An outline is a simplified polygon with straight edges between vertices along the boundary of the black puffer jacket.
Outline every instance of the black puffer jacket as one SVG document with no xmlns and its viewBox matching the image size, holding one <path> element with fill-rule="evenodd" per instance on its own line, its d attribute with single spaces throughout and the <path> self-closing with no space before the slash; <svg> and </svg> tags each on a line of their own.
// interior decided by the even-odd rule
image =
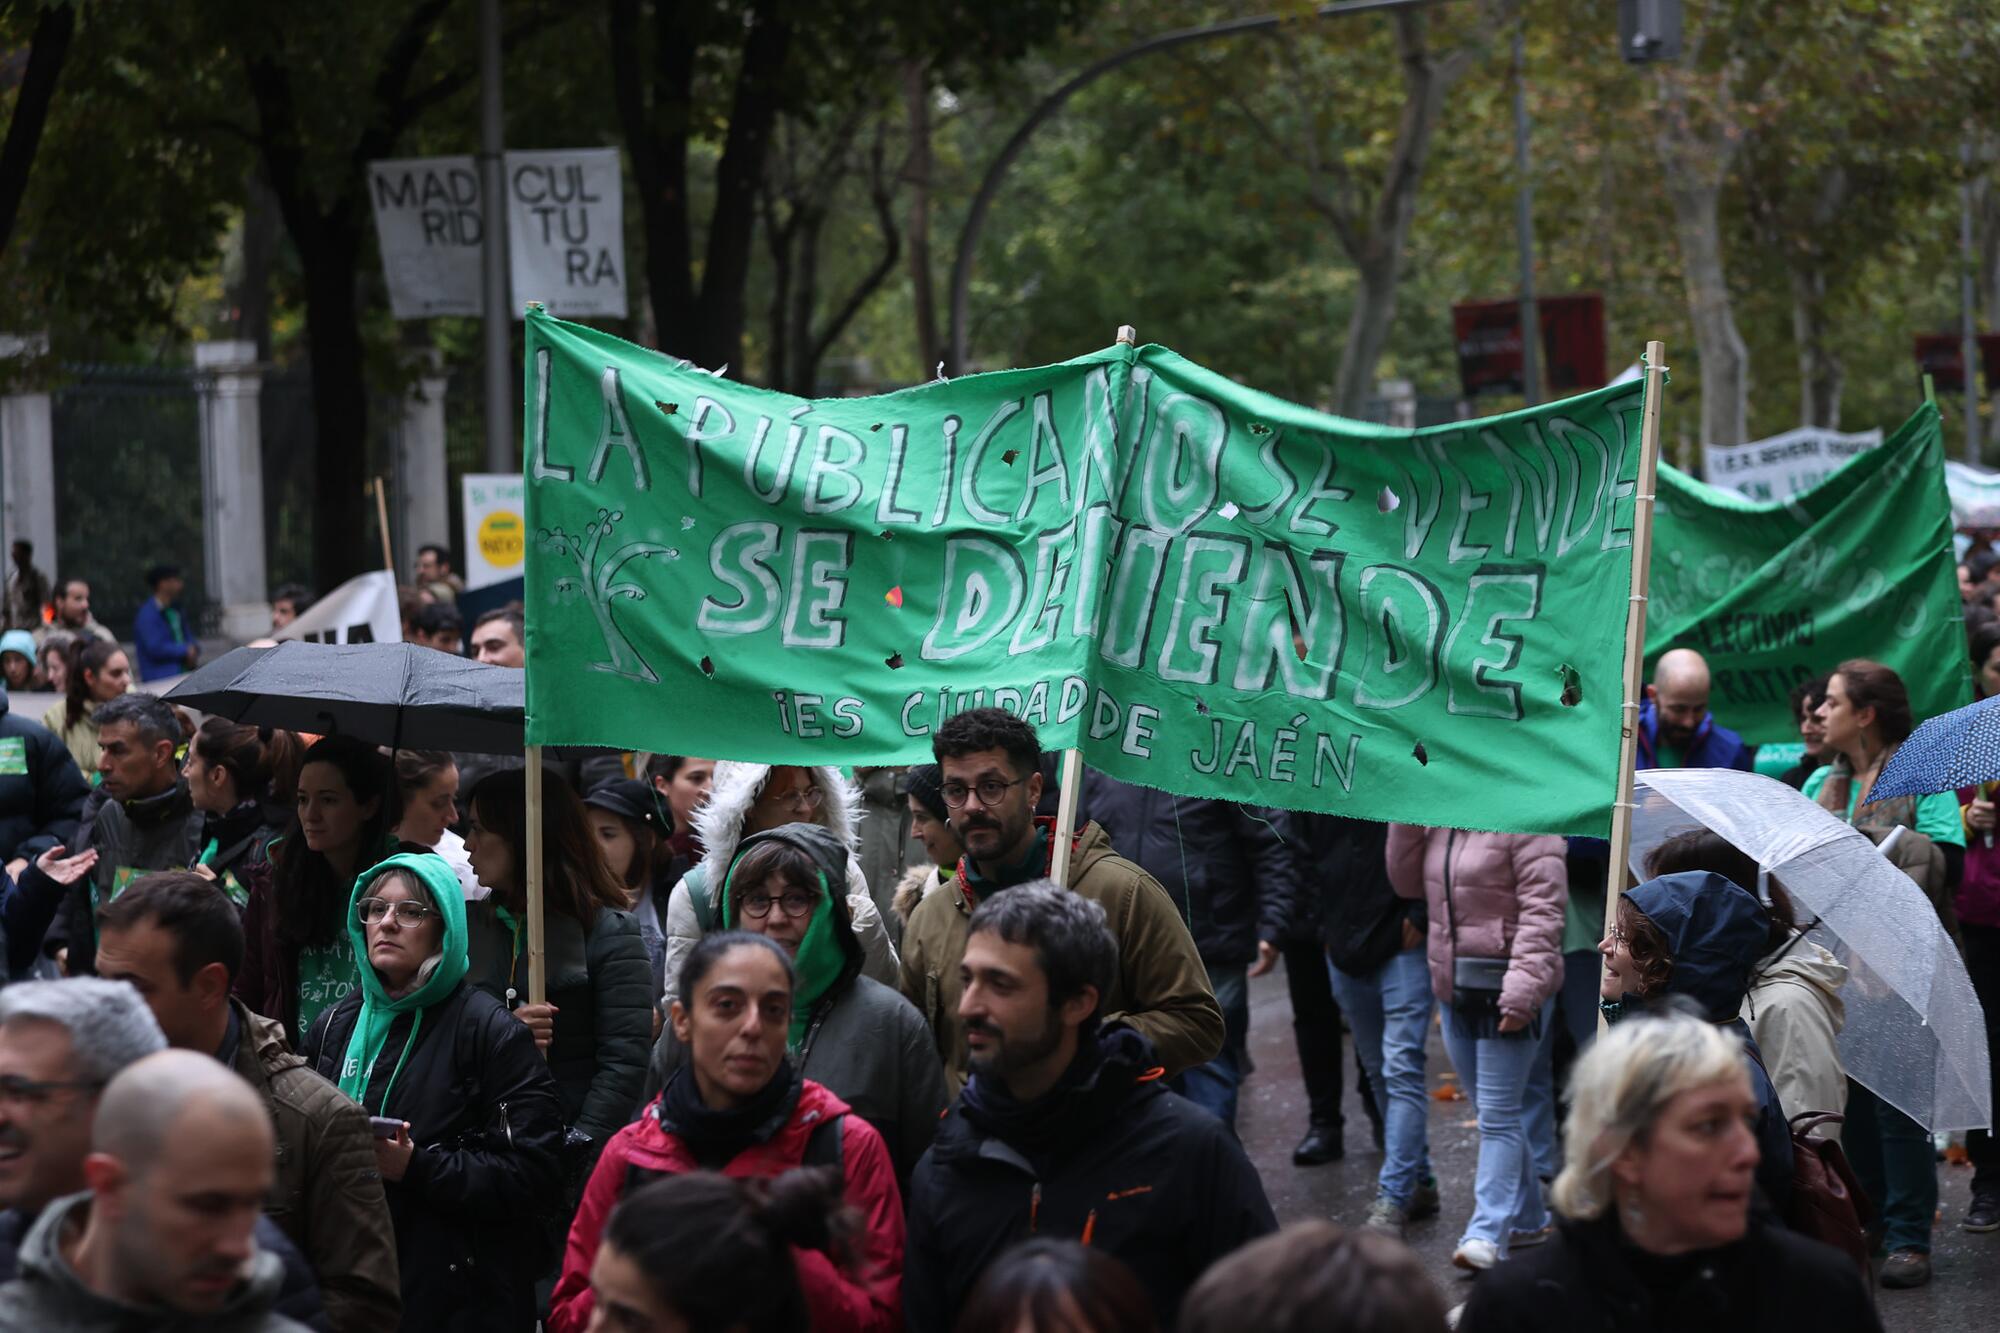
<svg viewBox="0 0 2000 1333">
<path fill-rule="evenodd" d="M 89 787 L 62 741 L 40 723 L 11 713 L 5 688 L 0 686 L 0 863 L 20 857 L 31 861 L 54 845 L 71 843 Z"/>
<path fill-rule="evenodd" d="M 188 869 L 202 848 L 203 814 L 194 808 L 185 779 L 178 779 L 170 789 L 150 797 L 104 801 L 75 849 L 92 848 L 100 852 L 97 864 L 89 876 L 73 885 L 66 900 L 69 975 L 94 975 L 96 934 L 95 921 L 96 904 L 110 901 L 126 885 L 119 883 L 149 872 Z"/>
<path fill-rule="evenodd" d="M 1830 1247 L 1774 1225 L 1759 1222 L 1753 1214 L 1747 1236 L 1732 1245 L 1670 1258 L 1649 1255 L 1628 1244 L 1613 1216 L 1590 1222 L 1563 1222 L 1548 1245 L 1523 1250 L 1479 1278 L 1457 1326 L 1459 1333 L 1536 1333 L 1555 1328 L 1570 1333 L 1680 1333 L 1684 1330 L 1756 1330 L 1760 1333 L 1880 1333 L 1882 1327 L 1871 1294 L 1852 1261 Z"/>
<path fill-rule="evenodd" d="M 575 919 L 553 911 L 545 916 L 548 999 L 558 1009 L 547 1062 L 555 1077 L 566 1123 L 590 1137 L 597 1150 L 638 1113 L 653 1038 L 654 976 L 636 920 L 627 912 L 603 909 L 587 933 Z M 527 1002 L 529 972 L 525 928 L 517 932 L 499 916 L 495 902 L 467 903 L 469 982 L 509 1007 Z"/>
<path fill-rule="evenodd" d="M 1140 866 L 1167 890 L 1187 925 L 1204 963 L 1231 967 L 1255 961 L 1260 939 L 1277 945 L 1291 935 L 1299 889 L 1293 858 L 1287 849 L 1286 812 L 1214 800 L 1180 797 L 1150 788 L 1120 782 L 1093 770 L 1084 779 L 1076 827 L 1092 820 L 1103 827 L 1117 853 Z"/>
<path fill-rule="evenodd" d="M 1299 874 L 1307 895 L 1316 899 L 1320 936 L 1332 964 L 1351 975 L 1369 975 L 1401 951 L 1402 924 L 1408 920 L 1422 934 L 1428 923 L 1425 900 L 1399 898 L 1388 877 L 1385 858 L 1387 823 L 1319 814 L 1295 813 L 1291 817 Z"/>
<path fill-rule="evenodd" d="M 528 1029 L 490 996 L 463 981 L 435 1005 L 395 1018 L 363 1101 L 369 1113 L 407 1120 L 416 1149 L 403 1180 L 384 1184 L 396 1236 L 405 1329 L 474 1333 L 528 1333 L 536 1324 L 535 1281 L 553 1266 L 555 1256 L 544 1211 L 561 1196 L 560 1146 L 564 1129 L 555 1082 Z M 364 996 L 358 989 L 318 1017 L 300 1052 L 321 1076 L 336 1082 Z M 397 1051 L 414 1039 L 399 1073 Z"/>
<path fill-rule="evenodd" d="M 1025 1107 L 976 1072 L 945 1118 L 911 1182 L 903 1291 L 907 1327 L 914 1333 L 947 1331 L 981 1273 L 1000 1252 L 1034 1235 L 1081 1239 L 1128 1264 L 1148 1292 L 1161 1327 L 1171 1327 L 1184 1294 L 1214 1261 L 1277 1227 L 1258 1175 L 1231 1132 L 1219 1120 L 1163 1087 L 1152 1046 L 1131 1028 L 1112 1028 L 1090 1036 L 1056 1089 Z"/>
</svg>

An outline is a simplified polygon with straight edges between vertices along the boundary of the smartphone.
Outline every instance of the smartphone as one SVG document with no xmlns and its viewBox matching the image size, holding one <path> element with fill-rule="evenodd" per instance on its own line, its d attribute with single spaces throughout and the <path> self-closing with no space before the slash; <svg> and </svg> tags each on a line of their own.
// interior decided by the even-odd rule
<svg viewBox="0 0 2000 1333">
<path fill-rule="evenodd" d="M 395 1139 L 402 1133 L 405 1123 L 398 1118 L 371 1116 L 369 1122 L 374 1137 L 382 1139 Z"/>
</svg>

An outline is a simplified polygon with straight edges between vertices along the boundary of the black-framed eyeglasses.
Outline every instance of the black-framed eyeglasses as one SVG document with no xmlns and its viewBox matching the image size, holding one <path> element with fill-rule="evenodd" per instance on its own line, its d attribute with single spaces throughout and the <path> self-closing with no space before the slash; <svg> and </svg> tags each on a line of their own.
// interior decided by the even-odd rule
<svg viewBox="0 0 2000 1333">
<path fill-rule="evenodd" d="M 39 1105 L 47 1103 L 56 1091 L 101 1091 L 106 1085 L 106 1080 L 35 1080 L 19 1075 L 0 1075 L 0 1104 L 23 1105 Z"/>
<path fill-rule="evenodd" d="M 811 912 L 819 900 L 819 895 L 796 889 L 789 889 L 775 899 L 767 894 L 755 894 L 746 896 L 741 902 L 741 911 L 745 916 L 761 920 L 769 915 L 774 905 L 778 906 L 787 917 L 799 918 Z"/>
<path fill-rule="evenodd" d="M 960 809 L 966 804 L 969 794 L 976 792 L 982 805 L 990 808 L 1002 800 L 1010 789 L 1025 782 L 1026 778 L 1004 782 L 996 778 L 986 778 L 971 786 L 958 782 L 947 782 L 940 785 L 941 798 L 949 809 Z"/>
<path fill-rule="evenodd" d="M 427 918 L 438 915 L 436 909 L 414 901 L 405 900 L 392 902 L 378 897 L 365 897 L 356 903 L 357 914 L 362 924 L 378 924 L 393 912 L 399 927 L 412 928 L 420 926 Z"/>
</svg>

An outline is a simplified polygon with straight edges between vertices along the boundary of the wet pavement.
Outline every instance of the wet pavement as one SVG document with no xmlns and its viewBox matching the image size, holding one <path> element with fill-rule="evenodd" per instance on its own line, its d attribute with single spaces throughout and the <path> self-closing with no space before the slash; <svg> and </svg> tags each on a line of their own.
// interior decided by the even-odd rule
<svg viewBox="0 0 2000 1333">
<path fill-rule="evenodd" d="M 1346 1158 L 1326 1166 L 1303 1168 L 1293 1166 L 1289 1155 L 1306 1128 L 1307 1110 L 1291 1028 L 1290 1004 L 1281 972 L 1251 982 L 1252 1021 L 1250 1043 L 1257 1070 L 1243 1085 L 1238 1128 L 1281 1223 L 1319 1216 L 1358 1225 L 1372 1200 L 1380 1161 L 1353 1083 L 1351 1050 L 1345 1048 Z M 1926 1289 L 1878 1292 L 1884 1327 L 1890 1333 L 1995 1333 L 2000 1330 L 2000 1233 L 1970 1236 L 1956 1227 L 1968 1203 L 1970 1168 L 1941 1165 L 1941 1222 L 1934 1234 L 1934 1280 Z M 1471 1282 L 1450 1265 L 1450 1257 L 1471 1207 L 1471 1186 L 1477 1154 L 1477 1131 L 1470 1102 L 1429 1100 L 1431 1154 L 1443 1197 L 1442 1216 L 1412 1225 L 1407 1239 L 1453 1306 L 1464 1299 Z M 1444 1085 L 1452 1069 L 1434 1031 L 1427 1068 L 1428 1084 L 1433 1091 Z"/>
</svg>

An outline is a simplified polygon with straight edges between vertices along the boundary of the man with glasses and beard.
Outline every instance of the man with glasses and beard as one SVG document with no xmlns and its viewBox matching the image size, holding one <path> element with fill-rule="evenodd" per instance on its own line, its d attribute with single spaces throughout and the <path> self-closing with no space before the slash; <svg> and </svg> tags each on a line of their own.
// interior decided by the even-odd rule
<svg viewBox="0 0 2000 1333">
<path fill-rule="evenodd" d="M 1103 997 L 1116 985 L 1120 955 L 1100 904 L 1044 881 L 1010 888 L 982 903 L 969 917 L 956 1010 L 970 1054 L 970 1077 L 912 1179 L 903 1290 L 907 1326 L 916 1333 L 948 1329 L 984 1268 L 1008 1246 L 1028 1236 L 1071 1238 L 1125 1262 L 1147 1290 L 1160 1326 L 1171 1327 L 1184 1293 L 1214 1260 L 1275 1229 L 1275 1220 L 1255 1169 L 1223 1123 L 1163 1086 L 1153 1046 L 1138 1029 L 1106 1022 Z"/>
<path fill-rule="evenodd" d="M 1043 791 L 1038 737 L 1030 725 L 999 708 L 983 708 L 957 714 L 937 730 L 932 747 L 940 768 L 940 793 L 964 852 L 954 881 L 920 901 L 904 929 L 900 988 L 929 1022 L 953 1087 L 964 1083 L 971 1054 L 960 1018 L 961 966 L 974 909 L 1021 884 L 1049 877 L 1056 820 L 1034 816 Z M 1194 942 L 1165 889 L 1139 866 L 1115 854 L 1102 827 L 1090 822 L 1070 835 L 1069 890 L 1101 905 L 1115 944 L 1116 966 L 1098 995 L 1103 1025 L 1131 1028 L 1147 1039 L 1168 1077 L 1211 1060 L 1222 1050 L 1225 1023 Z"/>
</svg>

